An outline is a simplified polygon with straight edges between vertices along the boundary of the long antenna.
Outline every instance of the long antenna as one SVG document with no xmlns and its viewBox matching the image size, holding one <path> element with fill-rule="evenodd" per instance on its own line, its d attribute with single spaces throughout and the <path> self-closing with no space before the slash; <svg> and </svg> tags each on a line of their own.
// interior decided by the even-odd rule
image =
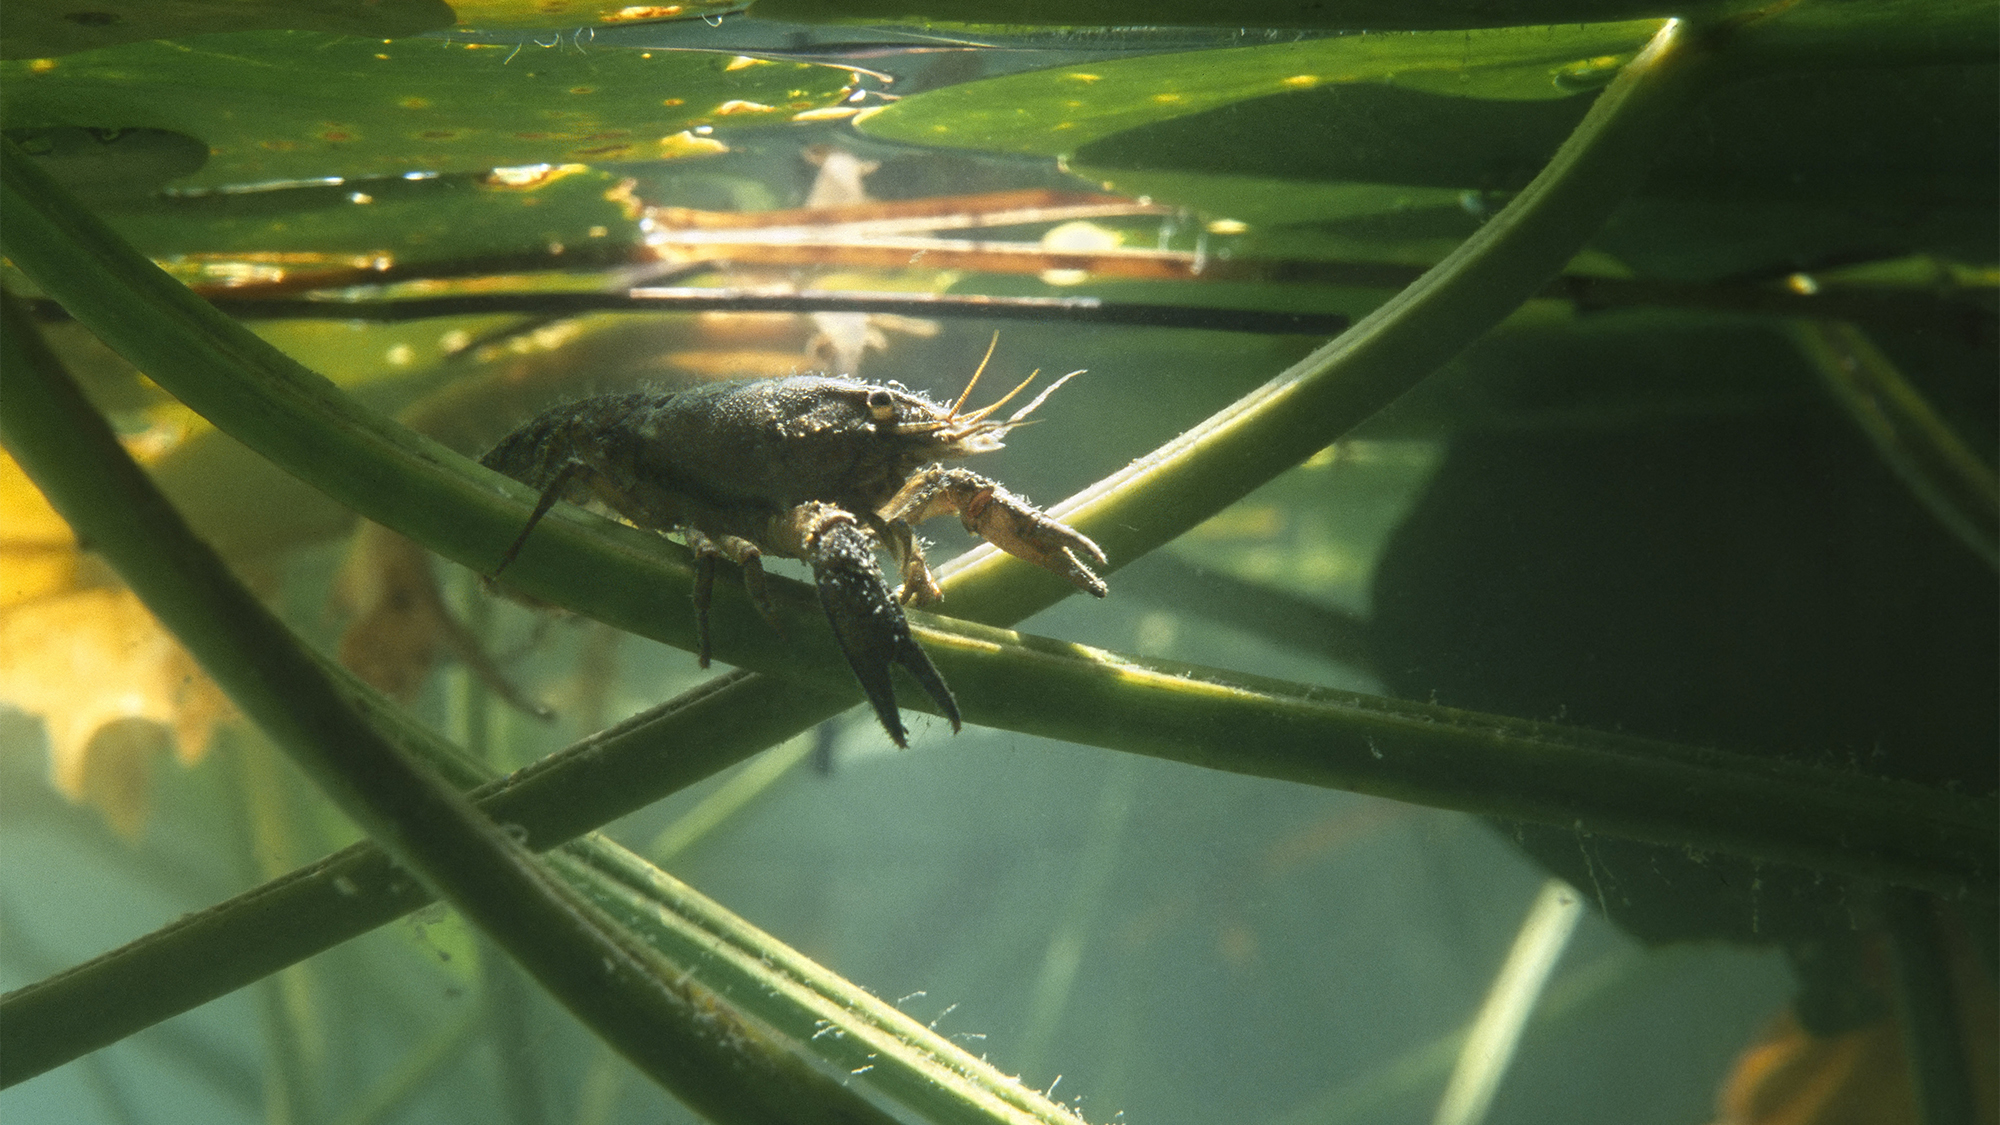
<svg viewBox="0 0 2000 1125">
<path fill-rule="evenodd" d="M 987 351 L 961 394 L 952 406 L 949 416 L 955 418 L 962 407 L 968 399 L 996 349 L 999 332 L 996 328 Z"/>
</svg>

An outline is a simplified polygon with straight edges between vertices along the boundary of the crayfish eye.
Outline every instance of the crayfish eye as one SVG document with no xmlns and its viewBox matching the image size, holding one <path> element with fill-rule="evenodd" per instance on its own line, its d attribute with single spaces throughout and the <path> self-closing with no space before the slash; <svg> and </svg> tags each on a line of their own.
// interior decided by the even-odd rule
<svg viewBox="0 0 2000 1125">
<path fill-rule="evenodd" d="M 866 401 L 872 419 L 878 423 L 892 421 L 895 417 L 894 401 L 888 390 L 876 389 L 869 394 Z"/>
</svg>

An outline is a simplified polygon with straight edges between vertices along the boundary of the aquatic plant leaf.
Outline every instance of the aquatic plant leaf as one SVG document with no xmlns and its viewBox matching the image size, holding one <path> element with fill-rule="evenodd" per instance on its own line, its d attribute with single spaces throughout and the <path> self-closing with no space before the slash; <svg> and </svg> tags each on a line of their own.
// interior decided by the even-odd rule
<svg viewBox="0 0 2000 1125">
<path fill-rule="evenodd" d="M 1075 150 L 1069 161 L 1071 168 L 1169 169 L 1304 181 L 1389 184 L 1457 190 L 1510 191 L 1524 187 L 1582 118 L 1590 99 L 1514 100 L 1446 96 L 1375 83 L 1352 83 L 1241 101 L 1201 113 L 1133 128 Z"/>
<path fill-rule="evenodd" d="M 685 0 L 669 4 L 632 3 L 627 0 L 457 0 L 452 6 L 459 26 L 487 29 L 546 29 L 556 27 L 610 26 L 629 23 L 692 19 L 736 10 L 742 6 L 739 0 Z"/>
<path fill-rule="evenodd" d="M 1047 155 L 1065 155 L 1114 134 L 1251 99 L 1333 85 L 1370 82 L 1459 97 L 1522 100 L 1562 99 L 1608 81 L 1658 26 L 1652 20 L 1616 23 L 1461 32 L 1370 33 L 1301 42 L 1093 62 L 983 80 L 914 95 L 857 119 L 857 127 L 869 135 L 915 143 Z"/>
<path fill-rule="evenodd" d="M 1205 0 L 1016 0 L 1002 6 L 987 0 L 755 0 L 750 13 L 761 19 L 817 23 L 918 24 L 934 29 L 941 23 L 958 23 L 971 30 L 990 30 L 997 19 L 1016 29 L 1021 27 L 1086 28 L 1090 27 L 1458 30 L 1521 25 L 1551 25 L 1675 16 L 1719 15 L 1760 6 L 1744 0 L 1693 0 L 1674 4 L 1655 0 L 1425 0 L 1343 0 L 1306 4 L 1290 0 L 1242 0 L 1221 4 Z"/>
<path fill-rule="evenodd" d="M 1070 171 L 1113 191 L 1192 209 L 1238 236 L 1229 245 L 1233 255 L 1424 263 L 1438 260 L 1533 176 L 1587 109 L 1587 98 L 1533 101 L 1448 97 L 1375 83 L 1357 83 L 1245 100 L 1187 116 L 1140 126 L 1083 146 L 1066 161 Z"/>
<path fill-rule="evenodd" d="M 576 260 L 580 270 L 639 242 L 640 207 L 623 175 L 566 164 L 534 176 L 455 175 L 413 181 L 391 177 L 261 192 L 220 192 L 194 197 L 154 197 L 119 208 L 107 216 L 129 240 L 189 284 L 239 285 L 310 276 L 330 277 L 442 261 L 466 262 L 515 255 L 540 255 L 548 268 Z"/>
<path fill-rule="evenodd" d="M 1992 0 L 1872 0 L 1868 3 L 1801 3 L 1783 10 L 1782 14 L 1753 26 L 1743 48 L 1760 56 L 1766 65 L 1826 70 L 1889 69 L 1918 65 L 2000 62 L 2000 44 L 1993 35 L 1995 10 Z"/>
<path fill-rule="evenodd" d="M 71 800 L 95 807 L 122 834 L 134 838 L 145 824 L 153 765 L 169 745 L 183 764 L 197 763 L 206 753 L 215 726 L 233 711 L 218 689 L 130 590 L 108 578 L 78 547 L 75 537 L 10 456 L 0 455 L 0 544 L 8 557 L 8 581 L 0 587 L 0 703 L 42 719 L 48 734 L 51 784 Z"/>
<path fill-rule="evenodd" d="M 202 139 L 211 151 L 207 166 L 178 183 L 184 187 L 485 170 L 495 167 L 656 159 L 723 151 L 722 143 L 689 131 L 709 124 L 747 125 L 789 122 L 796 112 L 836 105 L 846 92 L 850 71 L 811 64 L 738 59 L 734 56 L 579 47 L 569 39 L 510 46 L 429 39 L 370 39 L 306 31 L 232 33 L 123 45 L 66 57 L 0 64 L 0 81 L 8 88 L 8 129 L 59 126 L 164 129 Z"/>
<path fill-rule="evenodd" d="M 73 3 L 19 3 L 0 9 L 0 60 L 53 57 L 123 43 L 252 30 L 314 31 L 392 39 L 450 27 L 545 30 L 693 18 L 734 10 L 742 5 L 732 0 L 689 0 L 672 4 L 627 3 L 620 0 L 432 0 L 176 0 L 79 0 Z"/>
<path fill-rule="evenodd" d="M 453 23 L 453 7 L 440 0 L 176 0 L 78 0 L 74 2 L 13 3 L 0 8 L 0 59 L 49 58 L 121 43 L 186 37 L 208 33 L 290 29 L 376 37 L 398 37 L 448 27 Z"/>
<path fill-rule="evenodd" d="M 2000 173 L 1989 138 L 2000 134 L 2000 108 L 1990 95 L 1997 73 L 1989 64 L 1843 70 L 1776 70 L 1752 84 L 1720 87 L 1659 140 L 1657 165 L 1639 193 L 1614 213 L 1593 244 L 1640 275 L 1703 283 L 1922 254 L 1966 262 L 1991 260 Z M 1211 247 L 1236 256 L 1434 262 L 1494 211 L 1557 142 L 1566 116 L 1582 111 L 1584 99 L 1534 102 L 1449 98 L 1381 85 L 1332 87 L 1253 99 L 1120 132 L 1078 149 L 1066 161 L 1070 171 L 1113 191 L 1194 209 L 1206 220 L 1231 220 L 1248 228 Z"/>
<path fill-rule="evenodd" d="M 37 158 L 47 170 L 82 201 L 96 208 L 116 207 L 147 199 L 175 180 L 199 170 L 208 161 L 208 147 L 198 139 L 168 130 L 144 128 L 108 129 L 58 126 L 36 129 L 9 129 L 6 136 Z"/>
</svg>

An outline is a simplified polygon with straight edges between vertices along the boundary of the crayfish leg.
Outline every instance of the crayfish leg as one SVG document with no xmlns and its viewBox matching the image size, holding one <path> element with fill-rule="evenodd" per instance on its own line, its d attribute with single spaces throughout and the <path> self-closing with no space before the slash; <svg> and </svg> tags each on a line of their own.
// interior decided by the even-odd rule
<svg viewBox="0 0 2000 1125">
<path fill-rule="evenodd" d="M 768 625 L 782 636 L 784 632 L 769 593 L 766 573 L 761 562 L 762 550 L 749 540 L 734 536 L 718 536 L 715 541 L 725 556 L 738 565 L 741 570 L 745 591 L 754 608 Z"/>
<path fill-rule="evenodd" d="M 712 550 L 704 551 L 692 543 L 694 536 L 690 535 L 690 546 L 694 548 L 695 558 L 693 584 L 691 598 L 695 612 L 698 668 L 707 669 L 711 662 L 711 643 L 709 613 L 716 569 L 717 555 Z"/>
<path fill-rule="evenodd" d="M 696 615 L 698 665 L 702 668 L 709 668 L 711 657 L 709 614 L 717 560 L 726 557 L 741 568 L 747 595 L 760 616 L 775 630 L 782 633 L 769 593 L 760 549 L 748 540 L 735 536 L 721 535 L 712 537 L 691 526 L 682 528 L 682 533 L 696 561 L 692 599 Z"/>
<path fill-rule="evenodd" d="M 901 520 L 888 521 L 870 512 L 866 517 L 870 526 L 898 564 L 902 582 L 896 598 L 900 603 L 927 606 L 941 602 L 944 595 L 926 561 L 911 524 Z"/>
</svg>

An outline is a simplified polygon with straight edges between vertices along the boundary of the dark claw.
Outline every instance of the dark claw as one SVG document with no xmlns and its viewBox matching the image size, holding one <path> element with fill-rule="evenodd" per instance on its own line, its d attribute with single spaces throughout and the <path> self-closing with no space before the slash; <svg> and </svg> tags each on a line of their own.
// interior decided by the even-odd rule
<svg viewBox="0 0 2000 1125">
<path fill-rule="evenodd" d="M 854 523 L 838 522 L 823 529 L 819 536 L 815 571 L 820 600 L 840 646 L 885 730 L 898 747 L 907 747 L 906 731 L 902 723 L 889 672 L 891 664 L 900 664 L 917 680 L 957 731 L 962 721 L 952 694 L 930 660 L 912 636 L 903 613 L 887 589 L 866 532 Z"/>
</svg>

